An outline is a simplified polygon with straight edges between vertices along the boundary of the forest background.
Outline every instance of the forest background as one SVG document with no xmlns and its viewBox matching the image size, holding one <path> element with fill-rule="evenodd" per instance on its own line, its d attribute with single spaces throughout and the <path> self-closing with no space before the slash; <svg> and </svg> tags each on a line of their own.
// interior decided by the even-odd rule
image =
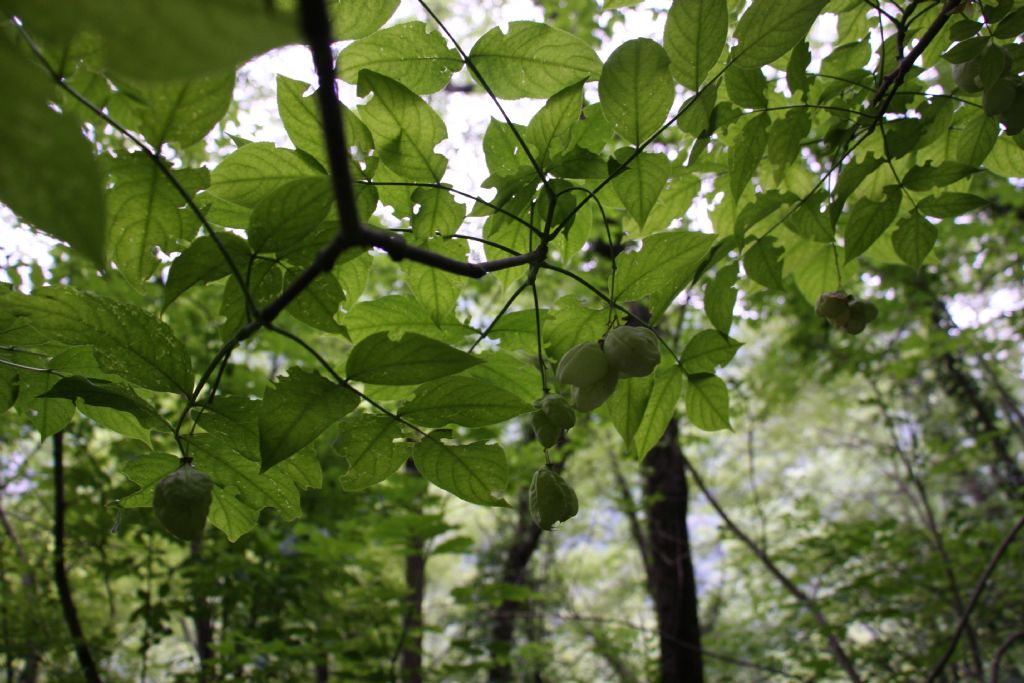
<svg viewBox="0 0 1024 683">
<path fill-rule="evenodd" d="M 1017 1 L 736 0 L 487 2 L 188 0 L 165 6 L 137 0 L 0 0 L 0 201 L 6 206 L 0 294 L 0 632 L 5 680 L 686 681 L 1024 681 L 1022 318 L 1024 127 L 1024 3 Z M 656 341 L 650 368 L 599 370 L 600 382 L 571 382 L 562 359 L 581 343 L 614 360 L 609 341 L 624 329 Z M 548 425 L 543 395 L 573 402 L 572 423 Z M 160 483 L 183 473 L 200 488 L 169 498 Z M 572 486 L 536 497 L 537 472 Z"/>
</svg>

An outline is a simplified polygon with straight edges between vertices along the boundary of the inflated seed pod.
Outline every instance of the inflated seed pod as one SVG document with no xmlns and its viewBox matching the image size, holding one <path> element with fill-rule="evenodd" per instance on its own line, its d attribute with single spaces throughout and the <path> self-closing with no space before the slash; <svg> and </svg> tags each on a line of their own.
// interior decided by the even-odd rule
<svg viewBox="0 0 1024 683">
<path fill-rule="evenodd" d="M 604 339 L 604 351 L 609 363 L 613 367 L 624 377 L 639 377 L 649 375 L 660 362 L 659 340 L 653 331 L 644 327 L 623 326 L 610 330 Z"/>
<path fill-rule="evenodd" d="M 536 470 L 529 489 L 529 511 L 534 521 L 541 529 L 551 530 L 554 524 L 566 521 L 576 515 L 578 511 L 578 499 L 572 487 L 557 473 L 549 465 Z"/>
<path fill-rule="evenodd" d="M 190 463 L 184 463 L 178 469 L 162 478 L 154 487 L 153 507 L 156 517 L 170 533 L 183 540 L 192 540 L 200 536 L 205 526 L 212 499 L 213 482 L 208 475 L 195 469 Z"/>
<path fill-rule="evenodd" d="M 574 346 L 565 353 L 559 363 L 556 372 L 556 378 L 559 383 L 577 386 L 585 386 L 596 382 L 606 374 L 608 367 L 607 357 L 599 345 L 595 342 L 586 342 Z"/>
</svg>

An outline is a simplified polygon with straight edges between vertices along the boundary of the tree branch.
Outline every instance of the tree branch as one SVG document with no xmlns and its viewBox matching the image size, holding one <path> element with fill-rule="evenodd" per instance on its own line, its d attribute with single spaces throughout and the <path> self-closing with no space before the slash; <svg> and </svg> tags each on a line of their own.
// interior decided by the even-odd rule
<svg viewBox="0 0 1024 683">
<path fill-rule="evenodd" d="M 992 666 L 991 679 L 991 683 L 998 683 L 999 673 L 1002 658 L 1011 646 L 1016 642 L 1020 640 L 1024 640 L 1024 631 L 1017 631 L 1009 636 L 1001 645 L 996 652 Z"/>
<path fill-rule="evenodd" d="M 963 0 L 946 0 L 938 16 L 908 53 L 904 56 L 893 70 L 881 80 L 868 108 L 873 109 L 885 100 L 877 114 L 881 118 L 895 94 L 896 90 L 903 81 L 916 60 L 933 41 L 950 18 L 963 5 Z"/>
<path fill-rule="evenodd" d="M 850 680 L 856 683 L 862 683 L 862 680 L 839 641 L 833 633 L 833 629 L 824 614 L 811 597 L 788 578 L 750 536 L 743 532 L 728 515 L 703 481 L 699 474 L 684 454 L 681 454 L 684 465 L 693 477 L 695 482 L 725 524 L 748 548 L 766 568 L 811 614 L 823 631 L 829 643 L 829 649 Z"/>
<path fill-rule="evenodd" d="M 974 590 L 946 651 L 927 679 L 928 683 L 937 680 L 945 666 L 954 653 L 960 638 L 966 629 L 971 612 L 975 608 L 986 585 L 993 572 L 1024 525 L 1024 516 L 1022 516 L 1006 536 L 991 557 L 988 564 L 976 584 Z"/>
</svg>

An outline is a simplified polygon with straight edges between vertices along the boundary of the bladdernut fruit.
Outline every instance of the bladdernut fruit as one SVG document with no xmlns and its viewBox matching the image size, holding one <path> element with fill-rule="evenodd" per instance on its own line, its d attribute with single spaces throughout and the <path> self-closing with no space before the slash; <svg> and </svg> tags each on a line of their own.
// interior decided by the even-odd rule
<svg viewBox="0 0 1024 683">
<path fill-rule="evenodd" d="M 170 533 L 183 540 L 192 540 L 200 536 L 205 526 L 212 499 L 213 482 L 208 475 L 194 468 L 190 463 L 186 462 L 173 472 L 162 478 L 154 487 L 153 509 L 157 518 Z"/>
<path fill-rule="evenodd" d="M 604 342 L 604 351 L 610 365 L 616 369 L 622 377 L 640 377 L 649 375 L 660 362 L 659 340 L 653 331 L 644 327 L 623 326 L 613 329 L 607 333 Z"/>
</svg>

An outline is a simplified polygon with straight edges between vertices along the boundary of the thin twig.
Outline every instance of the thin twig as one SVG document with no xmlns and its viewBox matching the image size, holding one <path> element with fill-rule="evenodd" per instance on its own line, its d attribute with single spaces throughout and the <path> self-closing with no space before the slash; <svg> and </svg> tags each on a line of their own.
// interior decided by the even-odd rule
<svg viewBox="0 0 1024 683">
<path fill-rule="evenodd" d="M 1017 535 L 1024 526 L 1024 516 L 1022 516 L 1006 536 L 991 557 L 988 564 L 976 584 L 972 595 L 942 658 L 936 665 L 926 681 L 930 683 L 938 678 L 955 651 L 960 638 L 967 627 L 968 621 L 971 613 L 976 606 L 985 587 L 994 570 L 1005 554 Z"/>
<path fill-rule="evenodd" d="M 996 652 L 992 665 L 991 678 L 991 683 L 998 683 L 999 673 L 1002 658 L 1011 646 L 1018 641 L 1024 640 L 1024 631 L 1017 631 L 1009 636 L 1001 645 Z"/>
<path fill-rule="evenodd" d="M 786 589 L 794 597 L 809 611 L 822 630 L 828 641 L 830 651 L 852 682 L 861 683 L 862 680 L 842 646 L 834 634 L 832 627 L 814 599 L 789 579 L 754 540 L 737 526 L 705 484 L 699 473 L 683 454 L 683 463 L 704 495 L 728 528 L 740 539 L 765 567 Z"/>
</svg>

